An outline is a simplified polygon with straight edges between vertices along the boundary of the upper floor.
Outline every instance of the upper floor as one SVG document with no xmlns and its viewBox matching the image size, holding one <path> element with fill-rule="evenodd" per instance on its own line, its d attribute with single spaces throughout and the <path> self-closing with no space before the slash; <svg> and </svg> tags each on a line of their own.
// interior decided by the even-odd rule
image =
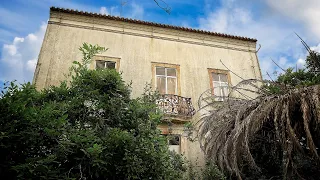
<svg viewBox="0 0 320 180">
<path fill-rule="evenodd" d="M 45 88 L 51 85 L 56 85 L 63 80 L 74 60 L 81 60 L 82 53 L 77 49 L 85 42 L 102 46 L 109 49 L 105 52 L 95 56 L 90 66 L 92 68 L 113 68 L 121 72 L 124 80 L 128 82 L 132 81 L 133 96 L 136 97 L 142 94 L 146 83 L 150 83 L 154 89 L 158 89 L 162 96 L 158 103 L 166 113 L 177 116 L 181 115 L 181 120 L 192 116 L 197 108 L 196 102 L 201 94 L 211 87 L 215 95 L 225 96 L 228 92 L 228 87 L 233 84 L 237 84 L 241 79 L 228 71 L 226 66 L 241 77 L 261 79 L 261 75 L 258 60 L 256 54 L 256 40 L 254 39 L 192 29 L 123 18 L 56 8 L 51 8 L 47 29 L 40 53 L 34 77 L 34 83 L 39 88 Z"/>
</svg>

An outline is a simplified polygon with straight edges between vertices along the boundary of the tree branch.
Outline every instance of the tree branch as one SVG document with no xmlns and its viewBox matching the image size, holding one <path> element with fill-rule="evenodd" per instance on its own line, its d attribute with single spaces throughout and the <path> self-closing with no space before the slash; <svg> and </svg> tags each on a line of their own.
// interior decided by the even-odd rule
<svg viewBox="0 0 320 180">
<path fill-rule="evenodd" d="M 154 0 L 154 1 L 157 5 L 159 7 L 165 11 L 166 13 L 170 14 L 171 12 L 171 7 L 163 0 Z M 165 6 L 160 5 L 159 1 L 161 1 Z"/>
</svg>

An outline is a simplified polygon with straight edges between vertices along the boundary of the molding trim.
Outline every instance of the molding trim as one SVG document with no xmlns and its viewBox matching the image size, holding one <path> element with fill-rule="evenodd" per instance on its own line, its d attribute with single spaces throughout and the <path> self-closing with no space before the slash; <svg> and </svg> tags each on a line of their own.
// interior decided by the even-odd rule
<svg viewBox="0 0 320 180">
<path fill-rule="evenodd" d="M 86 12 L 70 9 L 61 8 L 57 7 L 51 7 L 50 10 L 50 14 L 58 14 L 56 13 L 64 14 L 80 16 L 83 18 L 91 18 L 96 20 L 99 19 L 117 21 L 123 22 L 127 22 L 131 24 L 145 25 L 150 26 L 176 30 L 188 32 L 192 32 L 200 34 L 207 34 L 213 36 L 217 36 L 224 37 L 232 39 L 239 39 L 237 40 L 256 42 L 257 40 L 253 38 L 246 37 L 220 33 L 197 29 L 192 28 L 188 28 L 174 25 L 164 24 L 149 21 L 145 21 L 136 19 L 125 18 L 121 17 L 102 14 L 99 14 L 90 12 Z"/>
<path fill-rule="evenodd" d="M 249 46 L 247 47 L 243 46 L 243 48 L 231 47 L 227 45 L 221 45 L 215 44 L 205 43 L 203 38 L 203 42 L 199 42 L 187 40 L 183 40 L 178 37 L 177 38 L 173 38 L 165 37 L 154 35 L 154 33 L 151 35 L 139 33 L 129 32 L 123 30 L 119 30 L 103 28 L 85 25 L 81 25 L 77 24 L 66 23 L 49 20 L 48 23 L 48 24 L 52 24 L 61 26 L 72 27 L 77 28 L 94 30 L 98 31 L 111 32 L 120 34 L 124 34 L 129 35 L 142 37 L 159 39 L 164 40 L 179 42 L 184 43 L 200 45 L 205 46 L 220 48 L 231 50 L 241 51 L 248 52 L 253 52 L 253 53 L 257 50 L 253 49 L 251 51 Z"/>
</svg>

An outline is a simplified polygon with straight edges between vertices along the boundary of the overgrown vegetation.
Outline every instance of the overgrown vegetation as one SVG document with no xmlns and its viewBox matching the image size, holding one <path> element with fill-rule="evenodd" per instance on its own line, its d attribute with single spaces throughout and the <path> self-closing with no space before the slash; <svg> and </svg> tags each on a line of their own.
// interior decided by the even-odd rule
<svg viewBox="0 0 320 180">
<path fill-rule="evenodd" d="M 202 171 L 202 179 L 205 180 L 224 180 L 227 178 L 224 175 L 219 169 L 216 164 L 215 164 L 211 161 L 207 161 L 203 170 Z"/>
<path fill-rule="evenodd" d="M 261 87 L 257 86 L 256 82 L 261 83 L 261 81 L 253 79 L 243 81 L 237 85 L 231 88 L 233 94 L 235 92 L 242 94 L 244 98 L 233 98 L 229 97 L 223 102 L 218 102 L 214 101 L 214 96 L 210 101 L 208 97 L 201 99 L 205 102 L 201 107 L 209 111 L 200 121 L 199 137 L 201 145 L 206 154 L 207 158 L 213 160 L 229 177 L 239 179 L 318 179 L 320 175 L 319 157 L 320 137 L 320 74 L 319 70 L 320 66 L 320 58 L 319 54 L 314 52 L 302 41 L 309 52 L 306 68 L 295 72 L 291 69 L 286 70 L 274 81 L 263 81 L 264 85 Z M 248 98 L 245 93 L 257 93 L 257 97 Z"/>
<path fill-rule="evenodd" d="M 200 168 L 197 164 L 197 161 L 192 163 L 187 161 L 186 160 L 187 169 L 187 173 L 184 175 L 187 176 L 183 179 L 192 180 L 225 180 L 226 178 L 222 172 L 220 170 L 216 164 L 214 164 L 211 160 L 207 160 L 209 161 L 206 161 L 205 166 L 201 167 Z"/>
<path fill-rule="evenodd" d="M 297 88 L 301 88 L 320 84 L 320 55 L 318 52 L 312 51 L 308 45 L 300 38 L 302 43 L 305 47 L 309 54 L 306 59 L 306 67 L 305 67 L 301 69 L 296 69 L 294 72 L 294 68 L 292 68 L 284 69 L 280 67 L 283 71 L 277 78 L 275 81 L 271 81 L 267 82 L 265 86 L 261 87 L 268 92 L 270 92 L 270 94 L 283 94 L 287 93 L 291 90 L 293 90 Z"/>
<path fill-rule="evenodd" d="M 82 63 L 74 62 L 75 64 L 70 75 L 72 80 L 68 82 L 63 82 L 60 86 L 38 91 L 29 83 L 23 84 L 19 88 L 15 83 L 5 84 L 6 91 L 1 93 L 0 104 L 0 179 L 180 179 L 185 169 L 180 155 L 170 155 L 165 137 L 161 136 L 157 126 L 161 118 L 161 114 L 157 113 L 152 91 L 147 90 L 142 98 L 134 99 L 130 98 L 130 87 L 124 83 L 119 73 L 114 70 L 88 70 L 87 66 L 93 55 L 107 50 L 101 47 L 84 44 L 81 50 L 84 58 Z"/>
</svg>

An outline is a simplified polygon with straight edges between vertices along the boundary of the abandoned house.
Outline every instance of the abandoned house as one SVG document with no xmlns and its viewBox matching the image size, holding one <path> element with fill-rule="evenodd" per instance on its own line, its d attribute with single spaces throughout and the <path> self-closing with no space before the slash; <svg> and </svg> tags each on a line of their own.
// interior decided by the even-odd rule
<svg viewBox="0 0 320 180">
<path fill-rule="evenodd" d="M 213 87 L 212 93 L 222 97 L 228 93 L 228 87 L 242 81 L 239 77 L 228 71 L 228 69 L 245 79 L 262 79 L 256 52 L 256 39 L 249 38 L 169 25 L 106 15 L 52 7 L 50 11 L 50 17 L 35 71 L 33 82 L 38 89 L 46 88 L 52 85 L 58 85 L 65 77 L 73 61 L 82 59 L 82 55 L 79 49 L 83 43 L 96 44 L 108 48 L 106 52 L 96 55 L 93 60 L 90 68 L 113 68 L 122 73 L 123 79 L 127 82 L 132 81 L 132 97 L 138 97 L 143 93 L 146 83 L 151 83 L 152 87 L 159 90 L 161 97 L 158 102 L 159 107 L 163 110 L 165 117 L 171 120 L 172 124 L 164 124 L 159 126 L 163 134 L 171 134 L 175 136 L 174 140 L 169 142 L 170 149 L 183 154 L 191 161 L 203 163 L 203 154 L 197 141 L 190 142 L 184 134 L 184 124 L 196 121 L 200 115 L 194 113 L 198 110 L 197 103 L 200 94 Z M 216 99 L 220 101 L 224 99 Z"/>
</svg>

